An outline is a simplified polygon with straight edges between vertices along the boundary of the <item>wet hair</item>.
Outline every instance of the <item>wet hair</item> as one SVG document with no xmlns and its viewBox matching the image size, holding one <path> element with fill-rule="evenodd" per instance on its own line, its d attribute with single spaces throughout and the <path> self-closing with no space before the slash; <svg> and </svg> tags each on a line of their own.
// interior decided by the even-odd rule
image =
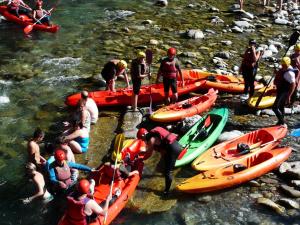
<svg viewBox="0 0 300 225">
<path fill-rule="evenodd" d="M 65 136 L 60 136 L 56 138 L 56 143 L 59 144 L 65 144 L 66 143 L 65 138 Z"/>
<path fill-rule="evenodd" d="M 86 91 L 82 91 L 81 94 L 81 98 L 86 99 L 88 98 L 88 92 Z"/>
<path fill-rule="evenodd" d="M 39 138 L 44 136 L 45 134 L 40 128 L 36 128 L 36 130 L 34 132 L 33 137 L 35 138 Z"/>
<path fill-rule="evenodd" d="M 29 162 L 25 165 L 26 170 L 29 171 L 36 171 L 37 168 L 36 167 L 33 163 Z"/>
</svg>

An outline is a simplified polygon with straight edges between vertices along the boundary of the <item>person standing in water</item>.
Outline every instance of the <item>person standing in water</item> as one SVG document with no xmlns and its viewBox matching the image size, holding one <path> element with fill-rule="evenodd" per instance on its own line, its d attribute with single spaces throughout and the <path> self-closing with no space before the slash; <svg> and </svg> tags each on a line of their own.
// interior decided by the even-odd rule
<svg viewBox="0 0 300 225">
<path fill-rule="evenodd" d="M 34 164 L 39 168 L 37 169 L 41 169 L 44 164 L 46 163 L 46 159 L 45 158 L 41 156 L 40 151 L 39 143 L 43 141 L 45 133 L 39 128 L 36 128 L 35 132 L 34 130 L 33 138 L 31 138 L 28 142 L 27 147 L 28 157 L 28 161 L 33 163 Z"/>
</svg>

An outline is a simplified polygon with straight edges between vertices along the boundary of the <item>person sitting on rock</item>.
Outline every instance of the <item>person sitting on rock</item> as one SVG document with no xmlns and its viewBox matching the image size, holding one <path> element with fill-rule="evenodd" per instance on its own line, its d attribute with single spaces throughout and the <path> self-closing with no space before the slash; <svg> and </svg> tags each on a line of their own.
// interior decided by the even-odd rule
<svg viewBox="0 0 300 225">
<path fill-rule="evenodd" d="M 109 90 L 115 92 L 115 79 L 121 75 L 123 74 L 128 87 L 129 89 L 130 87 L 128 77 L 126 71 L 127 65 L 126 61 L 113 59 L 114 60 L 111 60 L 107 63 L 105 64 L 103 69 L 101 72 L 102 77 L 103 77 L 106 82 L 106 90 Z"/>
<path fill-rule="evenodd" d="M 84 124 L 80 121 L 76 121 L 74 122 L 73 123 L 73 133 L 72 131 L 70 135 L 64 136 L 64 142 L 68 142 L 68 144 L 72 150 L 73 152 L 78 154 L 87 152 L 89 145 L 90 138 L 89 136 L 89 132 L 87 128 L 82 125 Z"/>
<path fill-rule="evenodd" d="M 65 215 L 62 220 L 62 223 L 58 224 L 69 224 L 86 225 L 90 222 L 90 218 L 100 215 L 104 216 L 107 212 L 110 200 L 111 200 L 111 193 L 107 198 L 104 208 L 101 208 L 97 203 L 90 195 L 91 189 L 92 189 L 90 181 L 83 179 L 78 182 L 77 186 L 77 190 L 67 197 L 67 207 Z"/>
<path fill-rule="evenodd" d="M 52 195 L 48 192 L 45 186 L 45 181 L 43 176 L 39 171 L 38 173 L 36 166 L 32 163 L 30 162 L 26 164 L 26 173 L 30 180 L 32 180 L 35 186 L 36 191 L 37 190 L 35 194 L 22 200 L 24 204 L 27 204 L 36 199 L 42 199 L 45 203 L 50 201 L 53 199 Z"/>
<path fill-rule="evenodd" d="M 51 163 L 50 164 L 48 170 L 49 168 L 49 176 L 50 182 L 54 185 L 54 189 L 57 190 L 67 190 L 68 188 L 74 184 L 74 182 L 71 177 L 71 168 L 75 168 L 76 169 L 90 172 L 94 170 L 89 167 L 84 165 L 66 161 L 66 156 L 64 151 L 60 149 L 59 149 L 55 151 L 54 155 L 55 161 Z"/>
<path fill-rule="evenodd" d="M 82 91 L 81 94 L 81 99 L 83 102 L 83 103 L 89 112 L 91 117 L 91 124 L 96 124 L 96 121 L 97 123 L 99 113 L 98 108 L 95 102 L 92 98 L 88 97 L 88 92 L 86 91 Z"/>
</svg>

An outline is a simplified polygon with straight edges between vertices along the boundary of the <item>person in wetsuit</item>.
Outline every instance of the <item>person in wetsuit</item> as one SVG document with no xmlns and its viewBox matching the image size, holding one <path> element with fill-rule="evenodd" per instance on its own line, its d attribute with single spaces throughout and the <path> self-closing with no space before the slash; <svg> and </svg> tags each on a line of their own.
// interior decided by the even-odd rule
<svg viewBox="0 0 300 225">
<path fill-rule="evenodd" d="M 168 195 L 172 182 L 172 173 L 174 169 L 176 161 L 182 149 L 177 140 L 177 135 L 174 134 L 161 127 L 156 127 L 148 132 L 145 128 L 140 128 L 137 134 L 137 138 L 146 141 L 146 151 L 144 159 L 145 160 L 151 156 L 154 150 L 159 151 L 163 158 L 165 165 L 164 172 L 165 180 L 165 184 L 164 195 Z"/>
<path fill-rule="evenodd" d="M 284 106 L 286 105 L 290 105 L 291 103 L 291 98 L 295 90 L 296 85 L 295 72 L 291 65 L 291 59 L 288 57 L 283 57 L 281 63 L 282 68 L 278 71 L 277 70 L 274 82 L 277 92 L 275 101 L 272 108 L 278 119 L 278 121 L 277 125 L 283 125 L 285 124 L 284 119 Z"/>
</svg>

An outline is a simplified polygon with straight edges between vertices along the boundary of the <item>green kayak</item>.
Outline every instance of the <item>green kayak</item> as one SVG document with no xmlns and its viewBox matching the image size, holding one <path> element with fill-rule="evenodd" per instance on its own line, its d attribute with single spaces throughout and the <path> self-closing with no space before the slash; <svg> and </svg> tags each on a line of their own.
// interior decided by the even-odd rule
<svg viewBox="0 0 300 225">
<path fill-rule="evenodd" d="M 221 133 L 227 121 L 228 117 L 228 108 L 217 108 L 219 109 L 214 109 L 205 116 L 200 119 L 179 141 L 180 145 L 184 148 L 182 152 L 179 156 L 176 162 L 175 166 L 177 167 L 185 165 L 191 163 L 194 159 L 200 155 L 213 145 Z"/>
</svg>

